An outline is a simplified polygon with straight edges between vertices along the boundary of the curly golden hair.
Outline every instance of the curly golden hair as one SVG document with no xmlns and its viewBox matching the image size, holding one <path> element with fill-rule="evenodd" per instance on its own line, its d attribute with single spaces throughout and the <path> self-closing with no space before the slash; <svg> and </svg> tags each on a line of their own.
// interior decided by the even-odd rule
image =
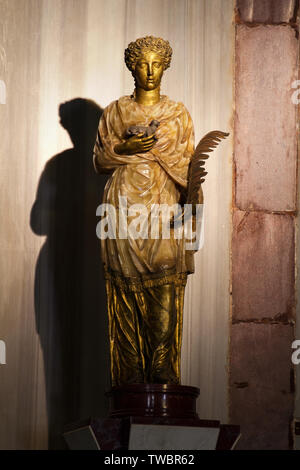
<svg viewBox="0 0 300 470">
<path fill-rule="evenodd" d="M 135 41 L 130 43 L 125 51 L 125 61 L 126 65 L 131 72 L 134 72 L 136 63 L 144 52 L 153 51 L 157 53 L 162 57 L 165 71 L 170 65 L 172 54 L 172 49 L 170 46 L 169 42 L 160 38 L 156 38 L 152 36 L 145 36 L 147 37 L 140 38 Z"/>
</svg>

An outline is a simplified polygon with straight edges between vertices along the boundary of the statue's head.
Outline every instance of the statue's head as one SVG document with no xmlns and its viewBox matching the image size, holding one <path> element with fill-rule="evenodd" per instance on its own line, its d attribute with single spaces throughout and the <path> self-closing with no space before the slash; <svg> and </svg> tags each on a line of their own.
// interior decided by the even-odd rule
<svg viewBox="0 0 300 470">
<path fill-rule="evenodd" d="M 144 89 L 145 90 L 152 90 L 158 87 L 160 84 L 163 73 L 170 65 L 172 52 L 169 42 L 162 39 L 151 36 L 145 36 L 147 37 L 137 39 L 135 42 L 131 42 L 125 51 L 125 62 L 135 79 L 136 86 Z"/>
</svg>

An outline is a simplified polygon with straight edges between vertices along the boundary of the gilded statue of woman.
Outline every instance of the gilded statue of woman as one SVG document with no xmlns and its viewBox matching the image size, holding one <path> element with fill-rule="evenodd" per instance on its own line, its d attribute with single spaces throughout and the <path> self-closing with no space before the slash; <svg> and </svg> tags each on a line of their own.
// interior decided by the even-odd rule
<svg viewBox="0 0 300 470">
<path fill-rule="evenodd" d="M 112 386 L 134 383 L 157 383 L 180 384 L 180 361 L 184 292 L 188 274 L 193 272 L 193 252 L 186 250 L 183 238 L 176 239 L 172 228 L 169 238 L 160 237 L 136 238 L 130 231 L 124 235 L 122 223 L 129 226 L 134 217 L 134 211 L 129 211 L 133 204 L 142 204 L 149 210 L 156 204 L 177 205 L 186 189 L 189 163 L 194 150 L 194 135 L 192 119 L 184 105 L 160 94 L 160 86 L 164 71 L 170 66 L 172 51 L 168 41 L 148 35 L 129 44 L 125 52 L 125 61 L 135 80 L 135 90 L 132 96 L 124 96 L 113 102 L 105 109 L 100 121 L 94 152 L 94 166 L 99 173 L 112 173 L 105 188 L 103 202 L 113 205 L 116 211 L 117 237 L 101 239 L 102 259 L 105 271 L 109 321 L 111 372 Z M 155 132 L 149 135 L 142 132 L 128 136 L 128 129 L 132 126 L 148 126 L 154 121 L 158 123 Z M 156 221 L 161 227 L 162 215 L 158 211 Z M 126 201 L 126 210 L 120 205 L 120 201 Z"/>
</svg>

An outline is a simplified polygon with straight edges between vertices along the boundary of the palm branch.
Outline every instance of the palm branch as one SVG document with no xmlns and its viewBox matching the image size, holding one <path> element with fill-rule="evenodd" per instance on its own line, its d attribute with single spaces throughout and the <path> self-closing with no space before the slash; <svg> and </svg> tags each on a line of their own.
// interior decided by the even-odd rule
<svg viewBox="0 0 300 470">
<path fill-rule="evenodd" d="M 219 144 L 221 140 L 226 138 L 230 134 L 220 131 L 216 130 L 208 133 L 200 140 L 191 159 L 189 167 L 188 176 L 187 203 L 192 204 L 194 209 L 195 205 L 199 203 L 199 193 L 201 185 L 204 181 L 204 177 L 207 173 L 204 167 L 205 162 L 209 157 L 208 153 L 212 152 Z"/>
<path fill-rule="evenodd" d="M 185 195 L 183 195 L 183 199 L 185 199 L 185 204 L 191 204 L 192 208 L 190 215 L 195 215 L 197 204 L 199 204 L 200 196 L 199 194 L 201 185 L 204 181 L 207 173 L 204 168 L 205 162 L 209 157 L 208 153 L 212 152 L 219 144 L 222 140 L 229 136 L 229 133 L 216 130 L 208 133 L 200 140 L 190 161 L 188 173 L 188 186 Z M 178 216 L 171 219 L 171 226 L 173 227 L 175 223 L 181 224 L 185 210 L 183 210 Z"/>
</svg>

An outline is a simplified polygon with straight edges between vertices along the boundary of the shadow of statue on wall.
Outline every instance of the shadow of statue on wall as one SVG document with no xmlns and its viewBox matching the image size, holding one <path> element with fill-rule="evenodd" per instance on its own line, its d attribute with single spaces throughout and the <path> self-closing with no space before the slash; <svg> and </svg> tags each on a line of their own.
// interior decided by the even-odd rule
<svg viewBox="0 0 300 470">
<path fill-rule="evenodd" d="M 35 301 L 36 327 L 40 338 L 44 359 L 47 407 L 49 428 L 49 448 L 56 449 L 65 447 L 62 435 L 64 425 L 91 416 L 106 416 L 107 404 L 104 393 L 109 386 L 109 356 L 105 288 L 100 255 L 100 241 L 96 236 L 96 208 L 101 202 L 105 181 L 104 177 L 96 174 L 92 162 L 92 151 L 102 110 L 94 101 L 78 98 L 59 105 L 60 124 L 68 131 L 74 147 L 54 156 L 47 162 L 40 178 L 35 201 L 31 211 L 31 228 L 35 234 L 47 237 L 38 257 L 35 275 Z"/>
</svg>

